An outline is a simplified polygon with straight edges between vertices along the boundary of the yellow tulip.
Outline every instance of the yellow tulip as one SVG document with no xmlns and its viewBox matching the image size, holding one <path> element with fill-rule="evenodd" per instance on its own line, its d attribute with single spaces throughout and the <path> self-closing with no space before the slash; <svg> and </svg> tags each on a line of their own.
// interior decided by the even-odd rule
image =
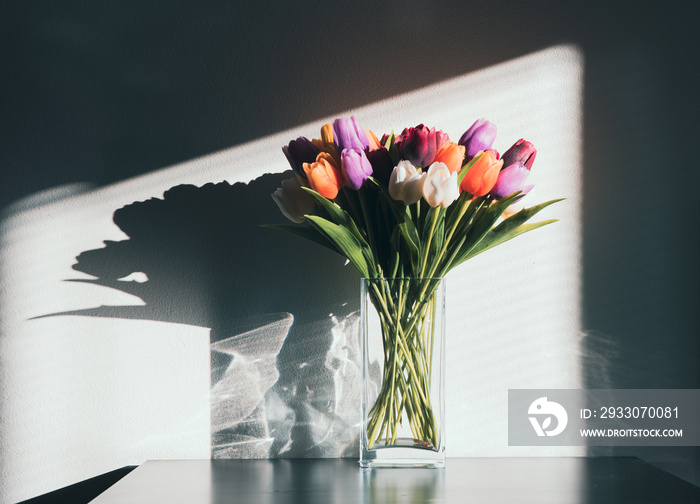
<svg viewBox="0 0 700 504">
<path fill-rule="evenodd" d="M 332 123 L 327 123 L 321 127 L 321 139 L 324 150 L 328 151 L 329 146 L 335 150 L 334 146 L 333 135 Z"/>
</svg>

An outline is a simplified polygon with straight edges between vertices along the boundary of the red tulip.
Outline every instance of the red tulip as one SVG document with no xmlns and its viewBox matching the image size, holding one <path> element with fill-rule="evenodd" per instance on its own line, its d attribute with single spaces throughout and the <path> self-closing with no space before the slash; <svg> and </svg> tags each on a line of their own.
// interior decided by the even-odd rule
<svg viewBox="0 0 700 504">
<path fill-rule="evenodd" d="M 411 164 L 417 167 L 428 167 L 434 162 L 436 154 L 439 148 L 444 142 L 449 140 L 448 134 L 434 128 L 428 128 L 422 124 L 414 128 L 405 129 L 396 141 L 398 148 L 400 158 L 411 162 Z"/>
</svg>

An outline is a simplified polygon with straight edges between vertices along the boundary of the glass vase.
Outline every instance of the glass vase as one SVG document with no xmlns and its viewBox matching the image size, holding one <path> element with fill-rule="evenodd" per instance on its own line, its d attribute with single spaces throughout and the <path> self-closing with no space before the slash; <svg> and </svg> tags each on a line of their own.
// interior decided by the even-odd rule
<svg viewBox="0 0 700 504">
<path fill-rule="evenodd" d="M 367 467 L 443 467 L 445 462 L 444 405 L 444 349 L 445 283 L 443 278 L 364 278 L 361 283 L 362 421 L 360 442 L 360 466 Z"/>
</svg>

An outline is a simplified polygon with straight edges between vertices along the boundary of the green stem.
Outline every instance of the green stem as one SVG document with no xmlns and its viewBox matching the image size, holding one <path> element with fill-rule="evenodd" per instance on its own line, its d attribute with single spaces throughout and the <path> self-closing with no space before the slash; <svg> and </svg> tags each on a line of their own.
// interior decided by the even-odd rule
<svg viewBox="0 0 700 504">
<path fill-rule="evenodd" d="M 397 278 L 394 292 L 389 290 L 386 280 L 372 282 L 372 302 L 380 314 L 385 352 L 384 380 L 378 397 L 369 415 L 367 427 L 369 448 L 384 438 L 387 445 L 395 444 L 402 415 L 405 411 L 411 432 L 416 439 L 438 446 L 438 435 L 435 418 L 430 402 L 431 364 L 436 301 L 423 299 L 412 301 L 411 289 L 406 288 L 405 280 Z"/>
<path fill-rule="evenodd" d="M 376 244 L 372 222 L 373 216 L 369 214 L 367 207 L 366 196 L 364 190 L 360 189 L 357 193 L 359 196 L 360 203 L 370 246 L 374 258 L 375 264 L 379 265 L 379 260 L 377 254 L 378 248 Z"/>
<path fill-rule="evenodd" d="M 425 268 L 427 263 L 434 232 L 440 212 L 433 208 L 431 223 L 430 231 L 427 242 L 420 272 L 419 277 L 423 279 Z"/>
</svg>

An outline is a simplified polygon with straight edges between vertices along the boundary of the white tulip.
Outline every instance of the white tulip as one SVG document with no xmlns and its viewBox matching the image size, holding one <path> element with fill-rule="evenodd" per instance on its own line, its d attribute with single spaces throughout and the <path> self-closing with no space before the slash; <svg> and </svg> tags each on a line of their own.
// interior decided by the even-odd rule
<svg viewBox="0 0 700 504">
<path fill-rule="evenodd" d="M 408 161 L 402 159 L 393 170 L 390 177 L 388 189 L 392 199 L 404 201 L 408 205 L 415 203 L 422 197 L 423 185 L 426 179 L 426 173 L 421 173 Z"/>
<path fill-rule="evenodd" d="M 305 215 L 310 213 L 314 210 L 315 202 L 313 197 L 301 188 L 301 184 L 295 176 L 282 182 L 282 187 L 275 190 L 271 196 L 285 217 L 294 222 L 300 223 L 305 220 Z"/>
<path fill-rule="evenodd" d="M 448 167 L 443 162 L 435 162 L 429 168 L 427 172 L 425 181 L 422 187 L 422 195 L 431 207 L 441 206 L 442 208 L 446 208 L 459 197 L 458 172 L 451 173 Z"/>
</svg>

